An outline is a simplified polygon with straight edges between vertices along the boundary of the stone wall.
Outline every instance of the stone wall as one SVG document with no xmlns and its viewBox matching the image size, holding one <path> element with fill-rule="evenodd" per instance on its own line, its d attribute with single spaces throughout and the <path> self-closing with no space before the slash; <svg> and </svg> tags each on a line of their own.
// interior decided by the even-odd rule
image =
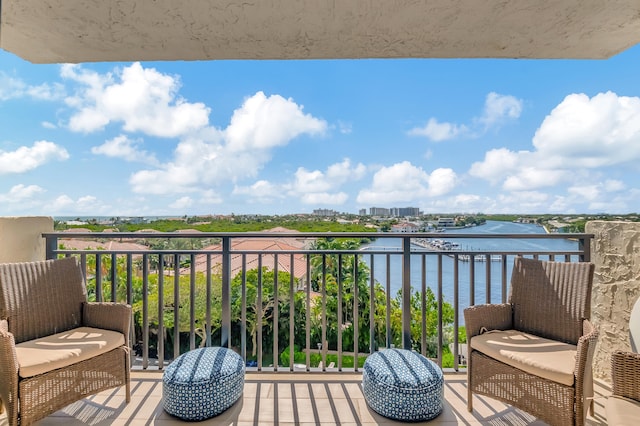
<svg viewBox="0 0 640 426">
<path fill-rule="evenodd" d="M 52 217 L 0 217 L 0 263 L 15 262 L 22 262 L 40 260 L 44 260 L 46 256 L 46 246 L 45 239 L 41 237 L 43 232 L 52 232 L 54 229 L 54 223 Z"/>
<path fill-rule="evenodd" d="M 630 350 L 628 322 L 633 305 L 640 296 L 640 223 L 599 221 L 587 222 L 585 232 L 596 235 L 592 245 L 592 261 L 596 264 L 592 302 L 592 321 L 599 330 L 600 335 L 594 358 L 594 377 L 610 382 L 610 355 L 616 350 Z"/>
</svg>

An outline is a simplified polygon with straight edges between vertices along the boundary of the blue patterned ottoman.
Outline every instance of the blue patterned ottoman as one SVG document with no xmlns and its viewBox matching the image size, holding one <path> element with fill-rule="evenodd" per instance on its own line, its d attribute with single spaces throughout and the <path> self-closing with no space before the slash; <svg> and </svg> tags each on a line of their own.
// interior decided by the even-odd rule
<svg viewBox="0 0 640 426">
<path fill-rule="evenodd" d="M 242 394 L 244 382 L 244 364 L 242 358 L 232 350 L 220 347 L 208 347 L 190 351 L 179 356 L 167 367 L 163 375 L 163 386 L 164 408 L 168 413 L 185 420 L 203 420 L 220 414 L 236 402 Z"/>
<path fill-rule="evenodd" d="M 396 420 L 409 421 L 421 421 L 433 419 L 443 411 L 443 397 L 444 379 L 442 371 L 436 364 L 418 353 L 402 349 L 386 349 L 372 354 L 366 359 L 363 370 L 363 391 L 365 399 L 370 408 L 383 416 Z"/>
</svg>

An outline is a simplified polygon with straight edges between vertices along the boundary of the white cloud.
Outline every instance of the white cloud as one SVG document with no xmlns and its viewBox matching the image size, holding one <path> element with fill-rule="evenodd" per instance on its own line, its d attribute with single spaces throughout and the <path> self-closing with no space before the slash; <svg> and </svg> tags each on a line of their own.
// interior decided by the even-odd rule
<svg viewBox="0 0 640 426">
<path fill-rule="evenodd" d="M 357 198 L 358 203 L 365 204 L 375 204 L 399 202 L 420 201 L 427 197 L 440 196 L 452 190 L 456 186 L 457 176 L 451 169 L 436 169 L 430 175 L 421 168 L 412 165 L 408 160 L 388 167 L 383 167 L 374 175 L 371 187 L 360 191 Z"/>
<path fill-rule="evenodd" d="M 169 207 L 173 209 L 180 210 L 184 210 L 192 206 L 193 204 L 193 200 L 191 197 L 187 196 L 183 196 L 175 200 L 173 203 L 169 204 Z"/>
<path fill-rule="evenodd" d="M 493 149 L 487 152 L 483 161 L 473 163 L 468 173 L 472 176 L 485 179 L 495 183 L 512 173 L 516 173 L 519 165 L 519 157 L 517 153 L 511 151 L 506 148 L 501 148 L 497 149 Z"/>
<path fill-rule="evenodd" d="M 235 111 L 228 127 L 223 131 L 211 130 L 182 140 L 177 146 L 173 160 L 154 170 L 144 170 L 136 173 L 129 179 L 134 192 L 160 194 L 191 192 L 225 181 L 235 182 L 239 180 L 257 176 L 259 171 L 271 158 L 273 149 L 287 144 L 301 135 L 321 135 L 327 127 L 327 123 L 302 112 L 302 108 L 293 101 L 277 95 L 266 97 L 263 92 L 258 92 Z"/>
<path fill-rule="evenodd" d="M 555 170 L 546 169 L 534 166 L 522 166 L 515 174 L 507 177 L 504 182 L 503 189 L 510 191 L 523 191 L 547 187 L 554 187 L 572 176 L 566 171 L 561 169 Z"/>
<path fill-rule="evenodd" d="M 113 214 L 113 207 L 104 203 L 94 196 L 90 195 L 81 196 L 75 200 L 71 197 L 65 194 L 57 197 L 52 201 L 47 201 L 43 207 L 43 211 L 65 215 L 66 214 L 89 214 L 94 215 L 109 214 Z"/>
<path fill-rule="evenodd" d="M 344 192 L 335 192 L 345 183 L 359 180 L 365 175 L 367 168 L 362 164 L 352 165 L 351 160 L 347 158 L 341 162 L 330 165 L 325 172 L 319 170 L 309 171 L 302 167 L 298 168 L 296 172 L 294 181 L 291 185 L 290 194 L 296 196 L 300 196 L 302 202 L 306 204 L 330 204 L 334 205 L 338 204 L 342 204 L 347 201 L 349 195 Z"/>
<path fill-rule="evenodd" d="M 476 137 L 493 127 L 497 127 L 506 121 L 519 118 L 522 112 L 523 101 L 511 95 L 502 95 L 491 91 L 486 97 L 483 111 L 481 116 L 473 119 L 471 125 L 458 124 L 447 122 L 440 122 L 435 118 L 430 118 L 424 127 L 417 127 L 408 131 L 409 136 L 423 136 L 434 142 L 449 140 L 462 136 L 472 137 Z"/>
<path fill-rule="evenodd" d="M 293 184 L 293 190 L 299 193 L 320 192 L 329 190 L 338 187 L 347 182 L 361 179 L 366 172 L 366 167 L 362 163 L 352 166 L 350 159 L 345 159 L 340 163 L 336 163 L 328 167 L 326 173 L 318 170 L 308 171 L 302 167 L 298 168 L 295 174 L 295 180 Z"/>
<path fill-rule="evenodd" d="M 510 95 L 501 95 L 492 91 L 486 97 L 483 115 L 477 120 L 487 128 L 497 125 L 508 119 L 515 119 L 519 118 L 522 112 L 523 102 L 515 97 Z"/>
<path fill-rule="evenodd" d="M 75 95 L 67 98 L 67 104 L 77 111 L 70 117 L 69 126 L 72 131 L 89 133 L 100 130 L 110 123 L 121 122 L 125 132 L 137 132 L 160 137 L 177 137 L 191 133 L 207 126 L 210 110 L 202 103 L 190 103 L 176 95 L 181 85 L 177 77 L 163 74 L 152 68 L 143 68 L 139 62 L 110 74 L 102 75 L 82 68 L 78 65 L 66 65 L 62 67 L 62 77 L 79 83 L 80 87 Z"/>
<path fill-rule="evenodd" d="M 29 85 L 19 78 L 12 77 L 3 72 L 0 71 L 0 101 L 28 97 L 40 100 L 54 100 L 62 98 L 64 93 L 62 85 L 58 84 L 49 85 L 47 84 L 43 84 L 36 86 Z"/>
<path fill-rule="evenodd" d="M 578 168 L 594 168 L 640 161 L 640 97 L 619 96 L 613 92 L 599 93 L 591 98 L 584 94 L 570 94 L 546 117 L 533 138 L 533 144 L 537 151 L 556 167 L 563 165 Z"/>
<path fill-rule="evenodd" d="M 434 118 L 430 118 L 424 127 L 417 127 L 409 130 L 408 134 L 412 136 L 423 136 L 433 141 L 438 142 L 452 139 L 458 136 L 463 135 L 469 132 L 469 129 L 464 125 L 458 125 L 451 123 L 443 122 L 439 122 Z"/>
<path fill-rule="evenodd" d="M 47 129 L 56 129 L 57 127 L 55 124 L 47 121 L 42 121 L 44 122 L 41 122 L 42 127 L 46 128 Z"/>
<path fill-rule="evenodd" d="M 135 141 L 130 139 L 124 135 L 120 135 L 110 140 L 107 140 L 104 144 L 91 148 L 91 153 L 99 155 L 103 155 L 114 158 L 120 158 L 130 162 L 141 162 L 154 165 L 158 164 L 158 161 L 154 155 L 143 150 L 140 150 L 136 147 L 141 144 L 141 141 Z"/>
<path fill-rule="evenodd" d="M 46 191 L 38 185 L 27 185 L 19 184 L 14 186 L 10 189 L 8 193 L 4 194 L 0 194 L 0 202 L 7 203 L 23 203 L 28 200 L 30 200 L 40 195 Z"/>
<path fill-rule="evenodd" d="M 453 170 L 449 168 L 437 168 L 428 176 L 428 196 L 435 197 L 443 195 L 449 192 L 455 188 L 457 181 L 457 176 Z"/>
<path fill-rule="evenodd" d="M 285 145 L 302 134 L 316 135 L 323 134 L 327 128 L 327 123 L 308 114 L 303 114 L 303 107 L 297 104 L 291 99 L 286 99 L 278 95 L 267 96 L 261 91 L 246 100 L 241 108 L 235 111 L 225 132 L 225 137 L 230 151 L 245 151 L 253 149 L 263 150 Z"/>
<path fill-rule="evenodd" d="M 611 92 L 599 94 L 591 98 L 583 94 L 570 94 L 546 117 L 533 137 L 533 150 L 514 152 L 504 148 L 488 151 L 483 161 L 474 163 L 468 172 L 472 176 L 482 178 L 494 183 L 502 182 L 503 188 L 508 191 L 528 191 L 565 184 L 572 189 L 574 195 L 579 194 L 583 202 L 605 192 L 616 191 L 624 186 L 622 182 L 613 180 L 608 184 L 599 183 L 594 172 L 600 168 L 627 164 L 632 167 L 640 160 L 640 98 L 619 96 Z M 565 200 L 555 200 L 557 206 L 565 205 Z"/>
<path fill-rule="evenodd" d="M 245 197 L 249 203 L 271 204 L 277 199 L 283 199 L 285 196 L 285 192 L 281 186 L 272 184 L 272 183 L 266 180 L 260 180 L 249 186 L 235 186 L 232 192 L 233 195 L 237 195 Z"/>
<path fill-rule="evenodd" d="M 46 141 L 36 141 L 32 147 L 23 146 L 14 151 L 8 152 L 0 151 L 0 174 L 23 173 L 34 169 L 52 161 L 63 161 L 69 158 L 68 151 L 52 142 Z"/>
</svg>

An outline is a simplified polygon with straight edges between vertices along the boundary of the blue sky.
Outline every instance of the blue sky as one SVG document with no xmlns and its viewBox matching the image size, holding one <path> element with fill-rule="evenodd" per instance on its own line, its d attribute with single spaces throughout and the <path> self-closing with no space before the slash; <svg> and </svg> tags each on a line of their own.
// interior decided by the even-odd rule
<svg viewBox="0 0 640 426">
<path fill-rule="evenodd" d="M 625 213 L 640 212 L 640 52 L 640 45 L 607 60 L 442 60 L 244 61 L 109 63 L 66 65 L 35 65 L 0 50 L 0 215 L 119 216 L 309 213 L 320 207 L 353 213 L 368 207 L 418 207 L 426 213 Z"/>
</svg>

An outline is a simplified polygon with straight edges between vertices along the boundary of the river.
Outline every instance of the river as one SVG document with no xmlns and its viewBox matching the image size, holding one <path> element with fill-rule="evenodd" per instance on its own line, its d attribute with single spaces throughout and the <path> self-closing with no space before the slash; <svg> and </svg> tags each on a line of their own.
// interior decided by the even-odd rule
<svg viewBox="0 0 640 426">
<path fill-rule="evenodd" d="M 460 249 L 464 251 L 479 251 L 488 250 L 511 251 L 523 250 L 538 251 L 566 251 L 577 250 L 578 242 L 566 239 L 474 239 L 454 238 L 449 240 L 460 244 Z M 482 262 L 475 261 L 474 265 L 475 271 L 475 303 L 500 303 L 502 299 L 502 261 Z M 538 225 L 493 221 L 489 221 L 484 225 L 463 229 L 449 230 L 440 234 L 438 238 L 447 241 L 447 235 L 460 234 L 545 234 L 544 228 Z M 470 305 L 470 262 L 459 261 L 458 273 L 459 281 L 459 306 L 457 310 L 460 322 L 463 323 L 462 309 Z M 443 298 L 445 302 L 454 303 L 454 258 L 447 256 L 442 256 L 442 270 Z M 398 255 L 390 255 L 390 293 L 394 298 L 402 286 L 402 257 Z M 426 283 L 437 296 L 438 276 L 437 256 L 426 256 Z M 411 264 L 411 285 L 414 291 L 420 290 L 422 283 L 422 256 L 413 254 Z M 374 255 L 374 277 L 386 288 L 387 255 Z M 401 239 L 381 238 L 364 247 L 363 250 L 372 249 L 401 249 Z M 486 268 L 488 263 L 491 268 L 491 296 L 489 301 L 486 297 Z M 513 264 L 513 256 L 507 256 L 507 282 L 508 282 Z M 364 255 L 364 260 L 369 267 L 371 255 Z M 414 246 L 413 250 L 421 250 Z"/>
</svg>

